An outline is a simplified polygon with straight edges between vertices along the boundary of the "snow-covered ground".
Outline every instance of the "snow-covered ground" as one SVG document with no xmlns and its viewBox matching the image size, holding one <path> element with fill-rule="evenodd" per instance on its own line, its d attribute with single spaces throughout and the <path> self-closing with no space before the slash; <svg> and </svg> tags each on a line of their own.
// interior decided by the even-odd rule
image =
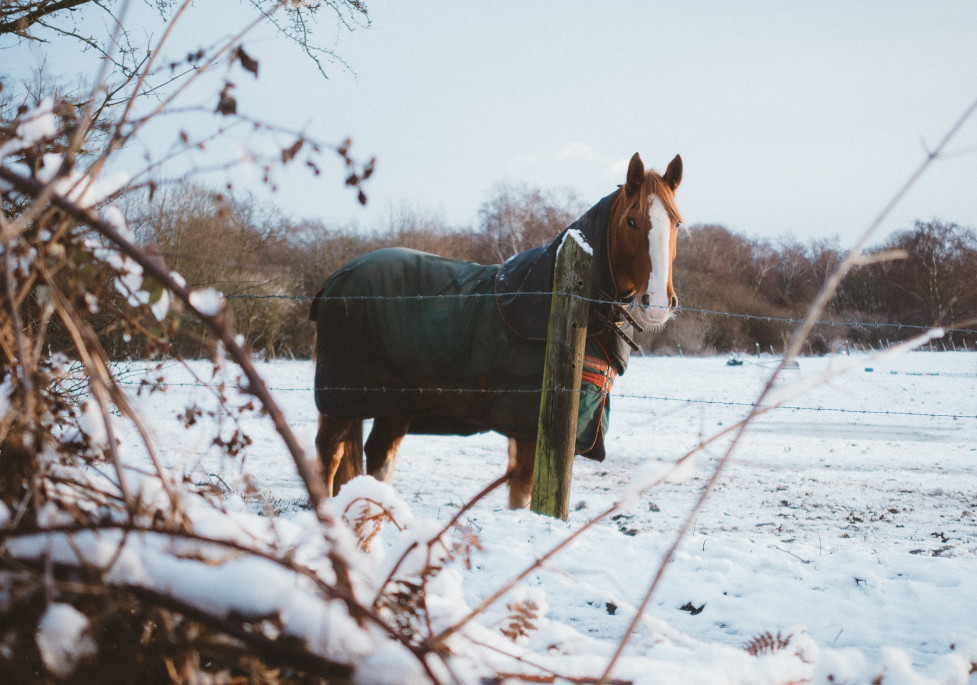
<svg viewBox="0 0 977 685">
<path fill-rule="evenodd" d="M 970 658 L 977 660 L 977 360 L 977 353 L 913 353 L 882 363 L 865 357 L 801 358 L 798 369 L 784 371 L 780 391 L 788 392 L 845 365 L 851 370 L 754 421 L 736 448 L 733 460 L 696 519 L 611 676 L 643 683 L 736 682 L 867 682 L 884 673 L 884 683 L 916 682 L 967 683 Z M 483 550 L 473 553 L 470 570 L 458 566 L 466 605 L 472 607 L 619 498 L 636 472 L 651 461 L 670 463 L 745 416 L 776 365 L 770 358 L 742 358 L 743 366 L 728 366 L 725 358 L 636 358 L 614 386 L 606 462 L 576 461 L 568 522 L 506 510 L 504 490 L 493 493 L 461 519 L 478 537 Z M 719 440 L 704 448 L 693 464 L 638 498 L 631 506 L 601 521 L 524 581 L 521 591 L 546 601 L 546 617 L 513 652 L 564 675 L 598 677 L 620 642 L 659 565 L 729 441 Z M 289 517 L 302 517 L 303 489 L 288 455 L 268 422 L 251 416 L 243 424 L 254 441 L 243 460 L 218 456 L 210 444 L 215 430 L 207 419 L 187 430 L 177 418 L 190 403 L 208 407 L 208 396 L 180 366 L 170 366 L 166 394 L 143 394 L 135 399 L 156 437 L 160 456 L 173 471 L 199 481 L 221 479 L 234 487 L 242 471 L 252 475 L 262 497 Z M 447 521 L 466 501 L 505 470 L 505 438 L 488 434 L 468 438 L 409 436 L 402 446 L 392 485 L 418 521 Z M 312 362 L 260 362 L 259 367 L 295 431 L 311 447 L 317 420 L 311 393 Z M 789 649 L 751 657 L 742 646 L 766 633 L 792 636 Z M 477 620 L 489 628 L 508 615 L 504 598 Z M 526 666 L 498 655 L 492 663 L 497 671 L 524 671 Z"/>
</svg>

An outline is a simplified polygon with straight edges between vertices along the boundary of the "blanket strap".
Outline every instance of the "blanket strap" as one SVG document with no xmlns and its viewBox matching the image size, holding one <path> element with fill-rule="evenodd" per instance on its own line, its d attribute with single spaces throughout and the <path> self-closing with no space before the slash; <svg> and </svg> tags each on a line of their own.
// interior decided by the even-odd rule
<svg viewBox="0 0 977 685">
<path fill-rule="evenodd" d="M 602 392 L 606 394 L 610 392 L 613 381 L 616 375 L 616 370 L 613 365 L 602 359 L 591 355 L 585 355 L 583 363 L 584 367 L 582 374 L 582 381 L 590 383 L 598 387 Z"/>
</svg>

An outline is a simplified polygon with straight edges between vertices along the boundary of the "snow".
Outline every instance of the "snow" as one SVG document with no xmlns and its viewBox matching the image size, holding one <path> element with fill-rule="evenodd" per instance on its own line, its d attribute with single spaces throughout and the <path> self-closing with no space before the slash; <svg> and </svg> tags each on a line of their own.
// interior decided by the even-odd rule
<svg viewBox="0 0 977 685">
<path fill-rule="evenodd" d="M 89 633 L 89 622 L 86 616 L 70 605 L 53 602 L 46 610 L 39 623 L 36 639 L 37 646 L 46 667 L 55 675 L 64 679 L 73 673 L 78 662 L 87 657 L 93 656 L 95 652 L 95 645 Z"/>
<path fill-rule="evenodd" d="M 82 173 L 73 168 L 63 171 L 65 159 L 60 153 L 48 152 L 40 156 L 40 163 L 35 170 L 25 163 L 11 163 L 10 167 L 27 179 L 36 174 L 37 179 L 45 183 L 52 182 L 55 192 L 85 208 L 93 207 L 115 194 L 131 180 L 127 173 L 119 172 L 100 177 L 97 171 Z M 0 145 L 0 161 L 57 136 L 58 132 L 57 119 L 54 112 L 55 103 L 52 98 L 46 97 L 38 105 L 18 118 L 18 125 L 14 136 Z"/>
<path fill-rule="evenodd" d="M 585 254 L 593 256 L 593 250 L 581 232 L 577 229 L 569 229 L 566 232 L 558 250 L 562 250 L 567 240 L 572 239 Z"/>
<path fill-rule="evenodd" d="M 219 313 L 222 300 L 221 294 L 213 288 L 208 287 L 192 291 L 189 297 L 190 304 L 204 316 L 215 316 Z"/>
<path fill-rule="evenodd" d="M 105 422 L 106 418 L 102 413 L 95 401 L 90 399 L 83 403 L 81 415 L 79 419 L 79 427 L 81 431 L 90 441 L 96 447 L 104 447 L 108 446 L 108 434 Z"/>
<path fill-rule="evenodd" d="M 15 136 L 0 145 L 0 160 L 18 151 L 28 148 L 45 139 L 54 136 L 57 132 L 56 120 L 53 111 L 54 104 L 52 98 L 46 96 L 37 107 L 24 114 L 19 121 Z"/>
<path fill-rule="evenodd" d="M 12 388 L 12 378 L 4 373 L 4 377 L 0 377 L 0 416 L 6 416 L 10 410 L 11 406 L 10 399 L 10 395 Z"/>
<path fill-rule="evenodd" d="M 121 234 L 125 238 L 130 241 L 135 241 L 135 236 L 129 228 L 123 212 L 116 204 L 110 204 L 102 211 L 103 220 Z"/>
<path fill-rule="evenodd" d="M 788 404 L 754 420 L 736 446 L 732 461 L 690 528 L 610 676 L 640 683 L 872 682 L 967 683 L 977 643 L 977 381 L 977 353 L 912 353 L 879 359 L 862 356 L 806 358 L 777 385 Z M 448 552 L 458 535 L 451 532 L 429 550 L 426 546 L 469 499 L 504 471 L 507 440 L 494 434 L 463 437 L 407 436 L 390 486 L 361 478 L 332 503 L 334 516 L 387 513 L 396 524 L 385 524 L 367 551 L 359 551 L 352 535 L 335 541 L 351 558 L 356 595 L 369 601 L 399 561 L 398 578 L 446 565 L 428 584 L 428 618 L 434 631 L 448 628 L 526 569 L 526 578 L 449 639 L 451 674 L 468 683 L 496 672 L 600 678 L 714 466 L 729 446 L 730 436 L 709 440 L 747 416 L 778 360 L 751 357 L 733 368 L 722 358 L 654 358 L 636 358 L 614 387 L 606 462 L 575 461 L 568 522 L 507 509 L 504 489 L 495 491 L 464 514 L 458 523 L 479 545 Z M 406 649 L 388 640 L 377 649 L 375 627 L 364 627 L 327 605 L 307 582 L 280 565 L 224 550 L 221 563 L 201 565 L 191 553 L 172 556 L 172 541 L 133 535 L 123 543 L 103 533 L 98 538 L 9 542 L 7 552 L 73 559 L 81 548 L 89 562 L 114 557 L 113 578 L 171 589 L 192 604 L 265 617 L 325 653 L 353 661 L 358 682 L 424 682 L 425 675 Z M 220 418 L 205 414 L 214 404 L 213 391 L 197 382 L 186 368 L 172 363 L 161 371 L 169 384 L 166 394 L 130 393 L 156 438 L 159 455 L 176 481 L 223 482 L 241 494 L 251 482 L 267 505 L 286 512 L 274 521 L 256 514 L 263 506 L 228 496 L 220 506 L 186 503 L 196 531 L 225 541 L 275 540 L 329 579 L 329 566 L 319 561 L 324 542 L 289 457 L 268 421 L 252 414 L 242 420 L 253 441 L 242 460 L 221 456 L 210 443 Z M 318 422 L 311 392 L 313 362 L 293 361 L 258 364 L 299 439 L 311 445 Z M 528 598 L 544 610 L 527 636 L 512 642 L 502 634 L 515 604 Z M 782 636 L 787 647 L 753 656 L 743 646 L 761 635 Z M 205 413 L 188 429 L 177 418 L 192 403 Z M 585 527 L 582 533 L 538 568 L 531 568 L 540 557 Z M 146 471 L 147 459 L 130 451 L 130 465 Z M 123 444 L 138 444 L 137 437 L 118 424 Z M 200 378 L 211 378 L 207 363 L 192 362 Z M 821 383 L 843 366 L 852 370 Z M 149 379 L 161 373 L 146 363 Z"/>
<path fill-rule="evenodd" d="M 389 685 L 392 681 L 405 685 L 422 684 L 430 682 L 419 663 L 405 646 L 397 644 L 388 644 L 370 654 L 357 664 L 354 674 L 355 681 L 361 685 Z"/>
</svg>

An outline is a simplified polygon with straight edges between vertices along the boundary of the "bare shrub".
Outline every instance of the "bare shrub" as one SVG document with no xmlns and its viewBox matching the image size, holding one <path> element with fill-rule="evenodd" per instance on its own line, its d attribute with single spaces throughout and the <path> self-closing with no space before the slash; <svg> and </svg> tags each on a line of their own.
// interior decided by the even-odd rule
<svg viewBox="0 0 977 685">
<path fill-rule="evenodd" d="M 140 223 L 141 245 L 116 199 L 121 189 L 103 184 L 103 165 L 146 121 L 130 122 L 128 105 L 143 92 L 144 80 L 137 77 L 115 92 L 121 106 L 96 111 L 88 104 L 45 98 L 21 107 L 0 128 L 0 408 L 0 628 L 5 646 L 0 657 L 0 680 L 164 681 L 347 682 L 356 663 L 382 642 L 397 646 L 418 673 L 429 673 L 426 647 L 408 647 L 394 627 L 356 595 L 371 586 L 348 532 L 331 510 L 310 462 L 252 362 L 247 339 L 232 327 L 242 322 L 253 344 L 262 346 L 272 321 L 282 316 L 228 306 L 228 285 L 266 265 L 257 260 L 287 258 L 286 224 L 249 206 L 192 189 Z M 235 460 L 251 441 L 237 416 L 265 417 L 273 423 L 305 487 L 314 518 L 295 538 L 305 545 L 301 551 L 278 535 L 281 523 L 239 535 L 226 504 L 233 493 L 174 479 L 158 460 L 152 437 L 131 407 L 111 359 L 121 353 L 102 343 L 117 334 L 146 358 L 160 353 L 178 359 L 177 332 L 191 329 L 215 358 L 210 380 L 216 387 L 217 446 Z M 316 635 L 303 633 L 282 619 L 292 597 L 322 622 Z M 239 46 L 228 44 L 216 55 L 196 58 L 200 73 L 223 55 L 249 72 L 258 67 Z M 255 604 L 247 586 L 227 580 L 246 576 L 263 587 L 289 587 L 275 602 Z M 337 147 L 354 189 L 368 176 L 351 160 L 348 141 Z M 322 635 L 359 635 L 370 650 L 347 651 Z M 133 469 L 122 452 L 142 448 L 152 468 Z M 128 422 L 143 444 L 122 446 L 119 422 Z M 138 391 L 158 394 L 166 389 L 149 371 Z M 253 399 L 237 407 L 228 400 L 230 387 L 242 387 Z M 234 109 L 225 86 L 216 116 L 233 116 Z M 296 287 L 292 274 L 277 275 L 283 291 Z M 190 406 L 182 417 L 189 425 L 204 411 Z M 218 600 L 198 589 L 221 586 L 227 591 Z M 170 271 L 177 261 L 190 277 Z M 105 92 L 101 80 L 92 91 Z M 231 244 L 244 251 L 228 254 Z"/>
</svg>

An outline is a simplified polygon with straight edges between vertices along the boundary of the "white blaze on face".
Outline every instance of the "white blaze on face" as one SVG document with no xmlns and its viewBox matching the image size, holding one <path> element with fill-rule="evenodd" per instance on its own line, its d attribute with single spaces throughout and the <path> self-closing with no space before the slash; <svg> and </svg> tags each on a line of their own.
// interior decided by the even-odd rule
<svg viewBox="0 0 977 685">
<path fill-rule="evenodd" d="M 662 325 L 669 319 L 672 313 L 669 307 L 669 299 L 667 286 L 670 267 L 670 248 L 671 220 L 663 203 L 656 195 L 652 195 L 649 208 L 649 217 L 651 225 L 649 236 L 649 247 L 652 269 L 646 293 L 638 297 L 638 319 L 650 325 Z"/>
</svg>

